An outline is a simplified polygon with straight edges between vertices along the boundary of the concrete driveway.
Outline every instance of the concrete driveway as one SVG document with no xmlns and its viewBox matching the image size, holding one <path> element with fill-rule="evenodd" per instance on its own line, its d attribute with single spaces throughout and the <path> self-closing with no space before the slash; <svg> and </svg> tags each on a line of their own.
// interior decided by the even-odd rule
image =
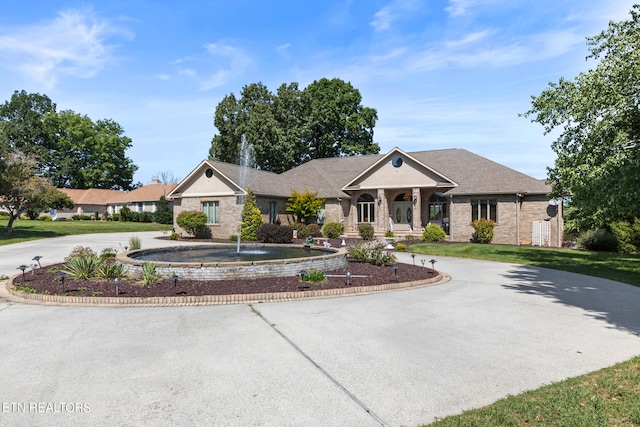
<svg viewBox="0 0 640 427">
<path fill-rule="evenodd" d="M 451 282 L 433 287 L 354 297 L 248 305 L 150 308 L 66 307 L 19 304 L 0 299 L 0 425 L 107 425 L 334 426 L 412 426 L 490 403 L 504 396 L 605 367 L 640 354 L 640 289 L 610 281 L 533 267 L 479 261 L 439 258 L 436 268 L 451 275 Z M 129 235 L 54 239 L 0 248 L 0 274 L 16 274 L 16 261 L 42 255 L 45 264 L 61 259 L 77 244 L 115 246 L 113 242 Z M 143 237 L 143 247 L 155 246 L 151 233 L 136 233 Z"/>
</svg>

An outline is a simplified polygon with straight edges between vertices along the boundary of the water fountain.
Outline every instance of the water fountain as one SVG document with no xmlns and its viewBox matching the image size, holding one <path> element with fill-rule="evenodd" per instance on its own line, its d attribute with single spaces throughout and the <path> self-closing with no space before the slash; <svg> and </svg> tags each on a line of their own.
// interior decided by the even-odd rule
<svg viewBox="0 0 640 427">
<path fill-rule="evenodd" d="M 178 277 L 200 280 L 213 280 L 286 276 L 296 276 L 302 270 L 316 269 L 326 271 L 343 268 L 348 264 L 344 248 L 338 250 L 330 248 L 305 248 L 298 245 L 273 245 L 261 244 L 241 245 L 242 219 L 242 209 L 241 209 L 237 232 L 237 245 L 208 245 L 162 248 L 141 250 L 117 254 L 117 261 L 128 266 L 131 274 L 141 274 L 143 265 L 148 262 L 156 263 L 156 272 L 167 277 Z M 253 148 L 243 133 L 239 155 L 240 173 L 238 183 L 243 192 L 237 195 L 240 206 L 244 204 L 244 191 L 247 185 L 247 176 L 250 169 L 255 167 L 255 156 Z"/>
<path fill-rule="evenodd" d="M 239 164 L 241 168 L 239 183 L 242 190 L 246 190 L 247 182 L 247 174 L 248 170 L 255 167 L 255 153 L 252 145 L 248 142 L 245 134 L 241 134 L 241 143 L 239 153 Z M 242 225 L 243 220 L 242 217 L 242 210 L 241 208 L 240 218 L 237 229 L 237 242 L 236 251 L 237 255 L 240 255 L 240 249 Z M 239 195 L 239 204 L 244 206 L 244 194 Z"/>
</svg>

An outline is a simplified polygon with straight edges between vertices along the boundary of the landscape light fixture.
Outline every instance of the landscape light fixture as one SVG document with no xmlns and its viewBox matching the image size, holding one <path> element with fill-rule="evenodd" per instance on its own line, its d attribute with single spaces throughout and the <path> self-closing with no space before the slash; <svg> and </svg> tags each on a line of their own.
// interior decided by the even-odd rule
<svg viewBox="0 0 640 427">
<path fill-rule="evenodd" d="M 23 280 L 23 284 L 25 281 L 25 271 L 28 267 L 29 266 L 22 264 L 24 265 L 20 265 L 17 269 L 21 270 L 22 272 Z"/>
<path fill-rule="evenodd" d="M 352 274 L 350 271 L 347 271 L 345 275 L 346 279 L 346 285 L 347 287 L 350 286 L 350 281 Z"/>
<path fill-rule="evenodd" d="M 394 278 L 397 282 L 397 273 L 398 267 L 397 265 L 393 265 L 391 268 L 392 272 L 393 270 L 394 276 Z"/>
<path fill-rule="evenodd" d="M 433 270 L 434 268 L 434 266 L 437 261 L 435 259 L 431 259 L 429 262 L 431 263 L 432 267 Z"/>
<path fill-rule="evenodd" d="M 121 279 L 118 277 L 114 279 L 116 293 L 116 297 L 120 296 L 119 295 L 119 291 L 118 286 Z"/>
<path fill-rule="evenodd" d="M 36 269 L 38 265 L 39 264 L 33 263 L 31 264 L 32 274 L 33 275 L 35 275 Z"/>
<path fill-rule="evenodd" d="M 62 285 L 62 293 L 65 293 L 65 279 L 67 275 L 65 272 L 60 272 L 58 276 L 59 277 L 60 277 Z"/>
<path fill-rule="evenodd" d="M 38 256 L 33 257 L 32 260 L 37 262 L 39 268 L 41 268 L 40 259 L 43 257 L 38 255 Z"/>
<path fill-rule="evenodd" d="M 422 265 L 423 269 L 426 261 L 425 259 L 421 259 L 421 260 Z"/>
<path fill-rule="evenodd" d="M 177 274 L 173 273 L 174 274 L 170 277 L 174 282 L 174 296 L 176 296 L 177 290 L 177 282 L 179 278 L 179 276 Z"/>
<path fill-rule="evenodd" d="M 378 205 L 381 205 L 382 203 L 382 198 L 379 194 L 377 199 Z"/>
<path fill-rule="evenodd" d="M 412 259 L 413 263 L 414 267 L 415 265 L 415 260 L 416 254 L 411 254 Z"/>
<path fill-rule="evenodd" d="M 309 273 L 305 270 L 300 270 L 298 273 L 298 274 L 300 278 L 300 284 L 298 287 L 299 290 L 304 290 L 310 288 L 304 282 L 304 276 L 307 276 L 308 274 Z"/>
</svg>

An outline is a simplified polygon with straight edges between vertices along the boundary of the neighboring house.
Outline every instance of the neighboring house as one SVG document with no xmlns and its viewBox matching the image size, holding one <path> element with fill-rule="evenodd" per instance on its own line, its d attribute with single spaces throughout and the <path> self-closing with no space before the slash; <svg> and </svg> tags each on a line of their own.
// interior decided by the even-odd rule
<svg viewBox="0 0 640 427">
<path fill-rule="evenodd" d="M 236 234 L 242 208 L 240 201 L 248 185 L 253 190 L 265 222 L 281 221 L 284 225 L 294 220 L 284 211 L 292 189 L 316 191 L 325 201 L 324 209 L 318 212 L 318 222 L 343 222 L 346 236 L 357 236 L 359 224 L 372 224 L 378 237 L 391 230 L 397 236 L 419 236 L 426 225 L 433 223 L 440 225 L 446 232 L 448 241 L 469 241 L 474 231 L 470 224 L 474 219 L 487 218 L 495 221 L 494 243 L 522 245 L 561 246 L 563 226 L 561 205 L 548 198 L 550 187 L 543 182 L 463 149 L 449 149 L 407 153 L 395 147 L 388 154 L 331 158 L 313 160 L 281 174 L 277 174 L 210 160 L 201 162 L 168 196 L 174 202 L 174 218 L 184 210 L 204 211 L 209 217 L 208 227 L 214 237 L 225 238 Z"/>
<path fill-rule="evenodd" d="M 145 212 L 149 212 L 154 213 L 157 208 L 157 202 L 161 196 L 167 196 L 178 184 L 162 184 L 158 179 L 153 179 L 151 184 L 143 186 L 125 193 L 120 192 L 118 196 L 109 200 L 106 207 L 109 214 L 119 213 L 124 206 L 127 206 L 131 211 L 140 213 Z"/>
<path fill-rule="evenodd" d="M 104 215 L 107 211 L 106 207 L 109 200 L 122 196 L 123 192 L 118 190 L 98 189 L 94 188 L 88 189 L 77 189 L 59 188 L 59 190 L 66 194 L 73 202 L 75 205 L 73 209 L 67 209 L 54 211 L 50 212 L 53 219 L 70 219 L 76 215 L 81 215 L 94 216 L 97 211 L 100 215 Z"/>
<path fill-rule="evenodd" d="M 70 218 L 75 215 L 86 215 L 93 216 L 96 212 L 100 215 L 119 213 L 122 207 L 126 206 L 134 212 L 155 212 L 157 202 L 162 195 L 166 196 L 175 188 L 177 184 L 171 184 L 165 185 L 154 179 L 151 184 L 143 186 L 134 190 L 127 192 L 116 190 L 94 189 L 73 189 L 61 188 L 60 190 L 69 196 L 76 206 L 71 210 L 60 210 L 53 212 L 55 219 L 66 218 Z"/>
</svg>

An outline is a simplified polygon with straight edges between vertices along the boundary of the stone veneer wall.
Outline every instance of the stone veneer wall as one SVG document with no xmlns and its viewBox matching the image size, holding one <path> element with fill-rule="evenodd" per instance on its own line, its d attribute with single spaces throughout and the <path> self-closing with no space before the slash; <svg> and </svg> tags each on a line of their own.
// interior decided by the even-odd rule
<svg viewBox="0 0 640 427">
<path fill-rule="evenodd" d="M 329 271 L 347 267 L 347 259 L 344 249 L 339 249 L 317 257 L 234 263 L 181 263 L 180 265 L 156 262 L 156 271 L 164 277 L 170 277 L 175 273 L 182 279 L 204 280 L 247 279 L 270 277 L 295 276 L 302 270 L 309 270 L 313 269 Z M 116 259 L 128 267 L 129 274 L 141 276 L 144 262 L 126 257 L 123 253 L 118 255 Z"/>
</svg>

